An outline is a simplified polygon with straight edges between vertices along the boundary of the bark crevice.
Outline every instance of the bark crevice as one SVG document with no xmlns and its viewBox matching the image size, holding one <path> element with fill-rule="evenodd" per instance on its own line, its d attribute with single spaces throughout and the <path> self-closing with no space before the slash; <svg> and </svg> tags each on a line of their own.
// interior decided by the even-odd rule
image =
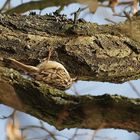
<svg viewBox="0 0 140 140">
<path fill-rule="evenodd" d="M 120 83 L 140 78 L 140 52 L 139 54 L 140 43 L 137 38 L 139 33 L 137 31 L 135 37 L 125 30 L 129 28 L 127 22 L 117 25 L 100 25 L 78 21 L 76 26 L 73 28 L 73 21 L 64 19 L 57 21 L 55 17 L 51 16 L 40 16 L 38 15 L 32 16 L 8 15 L 0 14 L 0 58 L 6 58 L 11 57 L 26 64 L 36 65 L 44 58 L 48 56 L 48 50 L 53 47 L 53 52 L 51 56 L 51 60 L 54 60 L 63 64 L 66 69 L 68 70 L 72 77 L 78 77 L 79 80 L 90 80 L 106 82 Z M 32 115 L 49 123 L 57 127 L 58 129 L 71 128 L 75 127 L 96 129 L 103 124 L 103 128 L 117 128 L 126 129 L 132 131 L 140 131 L 140 99 L 130 99 L 120 96 L 102 95 L 104 96 L 75 96 L 69 95 L 62 91 L 52 88 L 41 82 L 36 81 L 33 79 L 30 80 L 24 77 L 16 71 L 5 66 L 1 60 L 0 63 L 0 102 Z M 140 20 L 139 18 L 132 21 L 137 28 L 140 28 Z"/>
</svg>

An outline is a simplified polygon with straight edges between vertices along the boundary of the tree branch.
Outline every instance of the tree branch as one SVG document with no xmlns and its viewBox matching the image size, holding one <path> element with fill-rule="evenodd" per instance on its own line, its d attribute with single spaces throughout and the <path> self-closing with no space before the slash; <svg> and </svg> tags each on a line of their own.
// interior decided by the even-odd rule
<svg viewBox="0 0 140 140">
<path fill-rule="evenodd" d="M 55 0 L 49 1 L 44 0 L 40 0 L 38 1 L 32 1 L 25 3 L 22 4 L 18 6 L 6 11 L 5 13 L 7 14 L 16 13 L 24 13 L 28 11 L 37 9 L 38 10 L 43 10 L 45 8 L 55 6 L 62 6 L 72 3 L 76 2 L 76 0 L 71 0 L 65 1 L 67 0 L 59 1 Z"/>
<path fill-rule="evenodd" d="M 126 129 L 130 131 L 140 131 L 140 99 L 129 99 L 125 97 L 115 95 L 115 96 L 105 94 L 101 96 L 92 96 L 88 95 L 82 96 L 75 96 L 69 95 L 62 91 L 46 86 L 45 84 L 23 78 L 19 73 L 11 69 L 4 68 L 0 68 L 0 102 L 32 115 L 53 125 L 58 129 L 71 128 L 77 127 L 82 128 L 86 128 L 97 129 L 101 124 L 103 128 L 117 128 Z"/>
<path fill-rule="evenodd" d="M 62 6 L 60 7 L 66 6 L 73 3 L 77 3 L 84 4 L 88 5 L 90 12 L 93 13 L 97 10 L 95 10 L 98 6 L 103 7 L 110 7 L 109 5 L 101 4 L 105 1 L 107 0 L 97 0 L 99 1 L 95 0 L 63 0 L 59 1 L 55 0 L 48 1 L 44 0 L 39 0 L 37 1 L 32 1 L 24 3 L 6 11 L 4 13 L 8 14 L 17 13 L 19 14 L 24 13 L 31 10 L 42 10 L 49 7 L 58 6 Z M 119 2 L 118 5 L 131 5 L 134 3 L 131 0 L 130 1 L 124 2 Z"/>
<path fill-rule="evenodd" d="M 140 69 L 139 56 L 140 58 L 139 42 L 136 37 L 132 36 L 127 30 L 130 24 L 127 22 L 123 24 L 117 25 L 100 26 L 95 24 L 77 21 L 77 25 L 73 25 L 73 21 L 69 20 L 62 16 L 57 17 L 51 16 L 37 16 L 4 15 L 0 14 L 0 57 L 12 57 L 24 63 L 34 65 L 38 64 L 43 58 L 47 57 L 50 47 L 54 49 L 51 59 L 62 63 L 70 73 L 73 76 L 78 76 L 79 79 L 84 80 L 106 81 L 119 83 L 134 79 L 138 79 L 140 76 Z M 55 89 L 33 79 L 31 81 L 12 69 L 8 68 L 0 61 L 0 102 L 32 115 L 49 123 L 55 126 L 59 129 L 78 127 L 81 128 L 90 128 L 95 129 L 102 125 L 105 128 L 117 128 L 126 129 L 132 131 L 140 131 L 140 99 L 130 99 L 120 96 L 102 95 L 104 96 L 77 96 L 67 95 L 65 92 Z M 139 19 L 131 21 L 136 25 L 134 29 L 137 30 L 140 26 Z"/>
<path fill-rule="evenodd" d="M 88 0 L 90 1 L 84 0 L 60 0 L 62 1 L 54 0 L 49 1 L 43 0 L 39 0 L 37 1 L 32 1 L 19 5 L 18 6 L 6 11 L 5 13 L 7 14 L 18 13 L 18 14 L 28 12 L 26 11 L 34 10 L 39 9 L 37 10 L 42 10 L 48 7 L 59 6 L 66 6 L 73 3 L 82 3 L 86 4 L 87 2 L 87 5 L 89 1 L 91 5 L 91 2 L 97 2 L 96 0 Z M 98 0 L 98 2 L 101 2 L 106 1 L 104 0 Z M 93 6 L 95 6 L 94 4 Z"/>
<path fill-rule="evenodd" d="M 140 78 L 140 43 L 138 39 L 140 34 L 139 27 L 140 29 L 140 19 L 133 20 L 132 25 L 134 25 L 134 28 L 130 29 L 130 23 L 126 22 L 125 24 L 105 26 L 100 26 L 96 24 L 89 23 L 77 22 L 76 27 L 71 20 L 67 20 L 65 17 L 45 16 L 27 16 L 11 15 L 13 16 L 5 15 L 0 15 L 0 27 L 1 31 L 0 38 L 0 57 L 13 57 L 18 60 L 27 64 L 35 65 L 39 63 L 39 61 L 48 56 L 48 51 L 51 47 L 53 49 L 53 53 L 51 59 L 59 62 L 63 64 L 73 77 L 78 77 L 79 80 L 92 80 L 106 82 L 122 83 L 123 82 Z"/>
</svg>

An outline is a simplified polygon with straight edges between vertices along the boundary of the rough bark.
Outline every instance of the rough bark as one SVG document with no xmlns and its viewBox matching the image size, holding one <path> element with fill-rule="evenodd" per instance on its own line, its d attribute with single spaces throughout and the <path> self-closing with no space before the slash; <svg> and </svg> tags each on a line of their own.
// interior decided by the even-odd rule
<svg viewBox="0 0 140 140">
<path fill-rule="evenodd" d="M 140 131 L 140 99 L 129 99 L 125 97 L 115 95 L 115 96 L 105 94 L 101 96 L 92 96 L 88 95 L 82 96 L 75 96 L 69 95 L 62 91 L 46 86 L 45 84 L 23 78 L 20 74 L 13 70 L 10 70 L 6 68 L 0 68 L 0 102 L 32 115 L 53 125 L 58 129 L 71 128 L 77 127 L 80 128 L 89 128 L 93 129 L 102 128 L 116 128 L 125 129 L 131 131 Z"/>
<path fill-rule="evenodd" d="M 15 15 L 11 16 L 7 15 L 0 15 L 0 27 L 1 31 L 0 38 L 0 57 L 13 57 L 18 60 L 22 62 L 34 65 L 38 64 L 40 60 L 41 60 L 48 55 L 48 48 L 53 48 L 54 50 L 51 59 L 62 63 L 71 74 L 73 77 L 77 76 L 81 80 L 94 80 L 96 81 L 120 83 L 130 80 L 139 79 L 140 75 L 140 44 L 138 40 L 140 32 L 140 19 L 135 20 L 138 22 L 133 21 L 134 28 L 130 30 L 129 22 L 125 24 L 118 25 L 113 25 L 99 26 L 96 24 L 79 22 L 77 25 L 73 25 L 73 22 L 64 18 L 66 17 L 42 16 L 21 16 Z"/>
<path fill-rule="evenodd" d="M 70 20 L 66 20 L 65 16 L 37 16 L 4 15 L 0 14 L 0 57 L 12 57 L 24 63 L 34 65 L 38 64 L 40 60 L 41 60 L 48 55 L 48 50 L 50 47 L 54 49 L 51 59 L 62 63 L 70 73 L 72 77 L 76 76 L 81 80 L 92 80 L 119 83 L 134 79 L 138 79 L 140 76 L 140 43 L 138 39 L 139 35 L 140 23 L 139 25 L 140 19 L 135 17 L 131 23 L 127 22 L 119 25 L 112 25 L 100 26 L 96 24 L 88 23 L 78 20 L 76 25 Z M 64 92 L 50 87 L 40 82 L 26 79 L 18 73 L 11 69 L 5 67 L 1 61 L 0 64 L 0 102 L 37 117 L 55 126 L 59 129 L 76 127 L 83 128 L 90 128 L 97 129 L 101 124 L 103 128 L 119 128 L 134 131 L 140 131 L 140 99 L 130 99 L 123 97 L 106 95 L 94 97 L 95 96 L 73 96 L 65 94 Z M 135 36 L 131 33 L 135 31 Z M 131 28 L 133 24 L 135 28 Z"/>
</svg>

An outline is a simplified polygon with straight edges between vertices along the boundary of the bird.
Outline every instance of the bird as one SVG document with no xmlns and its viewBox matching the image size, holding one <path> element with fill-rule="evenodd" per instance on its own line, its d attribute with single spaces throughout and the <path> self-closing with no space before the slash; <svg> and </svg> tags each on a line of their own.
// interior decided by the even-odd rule
<svg viewBox="0 0 140 140">
<path fill-rule="evenodd" d="M 33 78 L 38 81 L 42 81 L 48 85 L 55 88 L 62 90 L 65 90 L 71 87 L 73 83 L 77 78 L 71 78 L 71 77 L 69 73 L 66 69 L 61 63 L 54 61 L 53 61 L 46 59 L 42 62 L 36 66 L 28 65 L 27 65 L 12 58 L 5 58 L 5 63 L 7 60 L 8 64 L 9 64 L 13 66 L 16 70 L 21 70 L 26 73 L 26 74 L 31 76 Z"/>
</svg>

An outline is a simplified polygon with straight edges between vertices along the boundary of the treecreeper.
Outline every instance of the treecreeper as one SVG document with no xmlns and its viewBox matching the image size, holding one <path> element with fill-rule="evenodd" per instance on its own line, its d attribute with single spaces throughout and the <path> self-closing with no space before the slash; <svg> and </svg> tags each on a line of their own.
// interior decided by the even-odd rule
<svg viewBox="0 0 140 140">
<path fill-rule="evenodd" d="M 45 60 L 38 65 L 36 66 L 27 65 L 16 60 L 11 58 L 5 58 L 3 59 L 4 63 L 8 63 L 9 66 L 17 70 L 21 70 L 28 75 L 29 75 L 36 80 L 45 82 L 48 85 L 61 90 L 65 90 L 71 87 L 74 81 L 76 81 L 76 78 L 71 78 L 68 72 L 64 66 L 62 64 L 55 61 L 53 61 Z"/>
</svg>

